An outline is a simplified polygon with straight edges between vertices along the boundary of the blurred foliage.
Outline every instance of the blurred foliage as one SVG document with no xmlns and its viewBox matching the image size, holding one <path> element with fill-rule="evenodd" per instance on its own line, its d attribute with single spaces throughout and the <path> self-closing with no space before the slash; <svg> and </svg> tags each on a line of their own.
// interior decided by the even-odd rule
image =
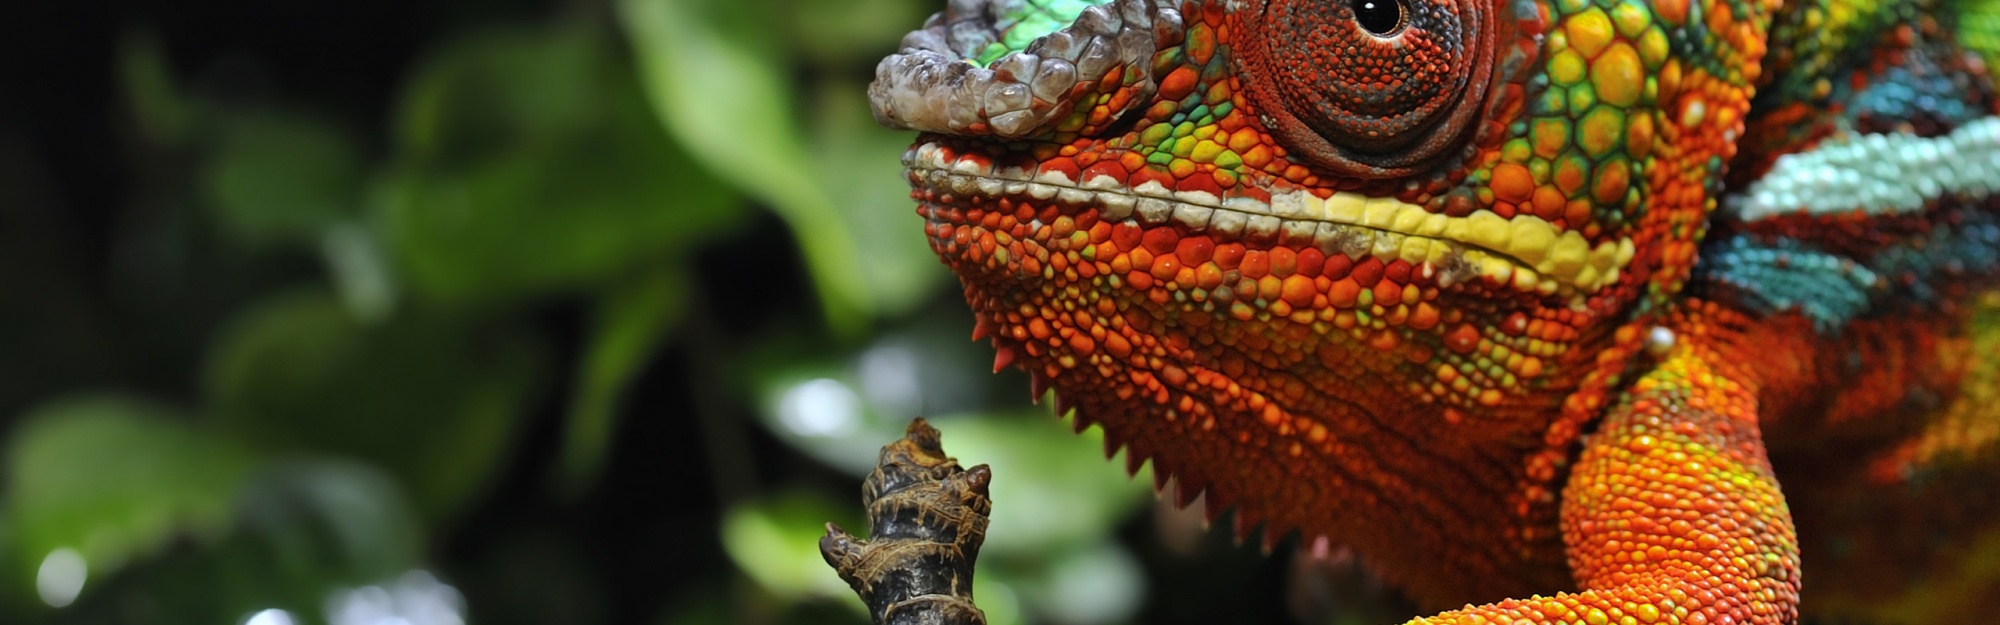
<svg viewBox="0 0 2000 625">
<path fill-rule="evenodd" d="M 373 326 L 362 325 L 328 295 L 280 294 L 248 311 L 217 336 L 205 378 L 211 423 L 260 449 L 326 453 L 367 460 L 393 474 L 428 517 L 443 518 L 473 496 L 501 458 L 536 379 L 536 352 L 516 328 L 488 327 L 448 315 L 403 314 Z"/>
<path fill-rule="evenodd" d="M 1023 400 L 1019 375 L 987 376 L 991 350 L 964 340 L 972 322 L 913 218 L 898 159 L 910 136 L 877 128 L 864 98 L 874 63 L 937 5 L 929 0 L 618 0 L 550 5 L 522 2 L 273 5 L 235 25 L 136 13 L 108 44 L 114 141 L 92 147 L 126 176 L 82 183 L 16 146 L 18 129 L 0 128 L 0 338 L 0 423 L 6 427 L 0 512 L 0 623 L 452 623 L 859 623 L 862 611 L 815 550 L 826 520 L 859 530 L 858 480 L 911 416 L 928 415 L 963 462 L 994 465 L 996 513 L 975 589 L 993 624 L 1132 621 L 1150 583 L 1128 538 L 1151 482 L 1103 459 L 1101 437 L 1075 434 Z M 1223 567 L 1191 578 L 1257 585 L 1257 575 Z M 327 69 L 380 56 L 361 79 Z M 63 217 L 62 204 L 104 198 L 82 218 Z M 387 15 L 409 17 L 349 36 L 355 24 Z M 236 40 L 202 53 L 209 31 Z"/>
<path fill-rule="evenodd" d="M 124 397 L 102 396 L 59 400 L 26 416 L 9 439 L 8 459 L 9 537 L 35 560 L 11 563 L 10 569 L 28 569 L 38 565 L 41 556 L 63 546 L 78 551 L 92 568 L 107 571 L 133 556 L 155 551 L 178 533 L 211 540 L 225 528 L 234 494 L 246 485 L 250 467 L 249 453 L 232 441 L 204 435 L 164 408 Z"/>
<path fill-rule="evenodd" d="M 901 33 L 878 23 L 915 24 L 923 12 L 911 1 L 876 12 L 848 5 L 832 11 L 828 0 L 618 0 L 621 22 L 634 43 L 642 78 L 665 125 L 718 175 L 767 203 L 789 223 L 819 289 L 821 305 L 836 331 L 857 332 L 867 315 L 905 313 L 937 284 L 935 271 L 917 271 L 916 267 L 933 267 L 921 237 L 907 236 L 882 215 L 905 216 L 882 208 L 884 200 L 902 198 L 900 165 L 893 159 L 860 155 L 897 155 L 908 146 L 906 138 L 872 129 L 865 97 L 865 74 L 808 65 L 815 51 L 830 52 L 820 60 L 869 63 L 880 56 Z M 799 49 L 788 49 L 786 34 L 838 31 L 809 20 L 832 12 L 848 13 L 871 23 L 872 36 L 801 36 Z M 793 71 L 817 69 L 818 91 L 804 98 L 788 80 Z M 818 114 L 809 133 L 795 109 L 802 101 Z M 769 16 L 788 18 L 785 28 L 773 28 Z M 888 6 L 896 0 L 873 0 Z"/>
<path fill-rule="evenodd" d="M 648 110 L 631 73 L 600 35 L 578 25 L 477 33 L 447 46 L 418 68 L 397 114 L 396 159 L 381 182 L 378 214 L 393 254 L 401 261 L 414 292 L 453 304 L 507 305 L 524 297 L 600 284 L 652 265 L 679 263 L 702 240 L 723 235 L 740 222 L 742 209 L 735 193 L 706 174 L 679 145 L 670 142 Z"/>
</svg>

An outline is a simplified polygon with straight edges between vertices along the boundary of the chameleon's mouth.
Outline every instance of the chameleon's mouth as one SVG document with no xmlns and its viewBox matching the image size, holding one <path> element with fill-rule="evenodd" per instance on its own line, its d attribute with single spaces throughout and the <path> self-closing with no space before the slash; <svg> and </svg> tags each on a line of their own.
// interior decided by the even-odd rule
<svg viewBox="0 0 2000 625">
<path fill-rule="evenodd" d="M 1170 4 L 1146 0 L 1074 0 L 1066 2 L 1031 3 L 1024 0 L 953 0 L 944 12 L 933 15 L 922 28 L 905 35 L 899 52 L 882 60 L 868 92 L 877 121 L 889 127 L 956 134 L 1021 138 L 1058 126 L 1082 104 L 1124 98 L 1124 106 L 1137 106 L 1153 93 L 1152 62 L 1155 51 L 1178 44 L 1182 35 L 1181 15 Z"/>
<path fill-rule="evenodd" d="M 1349 192 L 1332 192 L 1324 197 L 1308 189 L 1272 192 L 1268 203 L 1248 196 L 1223 198 L 1201 191 L 1176 191 L 1153 181 L 1133 185 L 1113 176 L 1097 176 L 1078 182 L 1062 172 L 1001 165 L 979 153 L 960 153 L 935 141 L 925 141 L 906 151 L 903 161 L 912 186 L 962 202 L 970 198 L 1023 198 L 1075 208 L 1095 208 L 1105 221 L 1135 220 L 1146 225 L 1175 223 L 1191 232 L 1208 232 L 1244 241 L 1317 248 L 1326 253 L 1341 253 L 1356 261 L 1370 255 L 1386 263 L 1398 260 L 1429 269 L 1442 287 L 1480 276 L 1496 284 L 1545 295 L 1596 291 L 1619 280 L 1621 271 L 1635 252 L 1629 238 L 1592 245 L 1587 239 L 1532 215 L 1516 215 L 1511 220 L 1483 210 L 1464 217 L 1445 216 L 1389 197 L 1371 197 Z"/>
</svg>

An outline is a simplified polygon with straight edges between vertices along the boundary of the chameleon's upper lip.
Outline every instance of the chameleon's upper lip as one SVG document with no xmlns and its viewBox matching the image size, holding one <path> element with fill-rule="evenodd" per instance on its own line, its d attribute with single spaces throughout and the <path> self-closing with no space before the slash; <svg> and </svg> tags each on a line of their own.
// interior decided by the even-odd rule
<svg viewBox="0 0 2000 625">
<path fill-rule="evenodd" d="M 1291 190 L 1272 192 L 1268 203 L 1251 197 L 1219 197 L 1203 191 L 1175 191 L 1152 181 L 1133 186 L 1107 175 L 1077 182 L 1059 171 L 994 166 L 991 159 L 975 154 L 961 156 L 935 142 L 924 142 L 905 152 L 904 162 L 911 184 L 964 196 L 1016 196 L 1099 207 L 1103 218 L 1113 220 L 1135 219 L 1148 224 L 1175 222 L 1191 230 L 1299 246 L 1310 245 L 1358 259 L 1371 254 L 1385 262 L 1400 259 L 1415 265 L 1433 267 L 1441 284 L 1447 285 L 1478 275 L 1525 290 L 1553 294 L 1564 291 L 1590 293 L 1616 282 L 1635 252 L 1629 238 L 1592 244 L 1580 234 L 1526 213 L 1508 219 L 1486 210 L 1463 217 L 1447 216 L 1389 197 L 1373 197 L 1342 191 Z"/>
<path fill-rule="evenodd" d="M 979 62 L 984 50 L 1000 44 L 1008 25 L 1003 12 L 1020 7 L 991 0 L 956 0 L 902 40 L 900 51 L 881 60 L 868 91 L 876 120 L 888 127 L 967 135 L 987 135 L 1011 138 L 1026 137 L 1056 125 L 1081 103 L 1109 91 L 1130 89 L 1127 107 L 1145 102 L 1155 88 L 1150 70 L 1155 51 L 1178 43 L 1183 35 L 1177 3 L 1148 0 L 1118 0 L 1082 9 L 1072 24 L 1044 35 L 982 67 Z M 1105 82 L 1115 71 L 1118 79 Z"/>
</svg>

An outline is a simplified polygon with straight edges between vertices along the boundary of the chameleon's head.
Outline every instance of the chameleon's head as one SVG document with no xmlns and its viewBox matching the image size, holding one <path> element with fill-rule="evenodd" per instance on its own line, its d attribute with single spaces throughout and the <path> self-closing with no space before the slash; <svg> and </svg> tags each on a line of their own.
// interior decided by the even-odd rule
<svg viewBox="0 0 2000 625">
<path fill-rule="evenodd" d="M 1191 462 L 1187 439 L 1213 431 L 1240 449 L 1220 455 L 1332 453 L 1363 441 L 1363 422 L 1417 431 L 1547 407 L 1579 377 L 1645 295 L 1677 288 L 1691 261 L 1714 169 L 1726 160 L 1748 96 L 1737 44 L 1699 34 L 1734 26 L 1682 0 L 1222 0 L 1151 0 L 954 0 L 880 65 L 870 95 L 878 121 L 923 132 L 903 158 L 934 249 L 963 279 L 970 302 L 1001 351 L 1097 420 L 1157 425 L 1110 427 L 1112 436 L 1167 464 Z"/>
</svg>

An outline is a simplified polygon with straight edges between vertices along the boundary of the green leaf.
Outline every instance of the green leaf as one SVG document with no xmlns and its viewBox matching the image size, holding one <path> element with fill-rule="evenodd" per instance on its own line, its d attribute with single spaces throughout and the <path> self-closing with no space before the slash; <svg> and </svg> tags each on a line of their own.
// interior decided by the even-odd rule
<svg viewBox="0 0 2000 625">
<path fill-rule="evenodd" d="M 526 403 L 534 393 L 539 349 L 511 325 L 455 315 L 410 310 L 385 323 L 366 327 L 352 319 L 333 297 L 321 291 L 280 296 L 250 310 L 226 328 L 212 348 L 204 379 L 215 422 L 225 430 L 266 449 L 339 455 L 367 460 L 397 476 L 426 518 L 437 519 L 452 512 L 483 489 L 514 438 Z"/>
<path fill-rule="evenodd" d="M 322 120 L 305 115 L 269 110 L 248 110 L 230 115 L 207 162 L 203 166 L 203 181 L 213 216 L 232 234 L 250 243 L 315 243 L 322 229 L 358 213 L 363 165 L 357 148 L 342 130 Z"/>
<path fill-rule="evenodd" d="M 234 499 L 228 532 L 197 542 L 174 542 L 160 554 L 123 567 L 115 580 L 100 580 L 104 572 L 93 567 L 88 585 L 96 588 L 77 604 L 52 614 L 51 622 L 242 623 L 249 614 L 276 607 L 303 617 L 300 622 L 316 623 L 331 590 L 374 582 L 412 569 L 421 551 L 422 529 L 391 479 L 379 471 L 350 462 L 306 461 L 270 463 L 260 467 Z M 17 608 L 11 612 L 1 611 L 13 624 L 26 611 Z M 10 583 L 29 588 L 32 583 Z"/>
<path fill-rule="evenodd" d="M 642 267 L 683 256 L 687 250 L 742 223 L 741 203 L 730 190 L 707 175 L 655 123 L 631 74 L 600 35 L 580 26 L 537 29 L 498 29 L 471 35 L 448 45 L 418 69 L 399 110 L 399 161 L 380 188 L 378 207 L 386 243 L 415 292 L 449 303 L 494 303 L 557 291 L 590 289 Z"/>
<path fill-rule="evenodd" d="M 901 26 L 853 31 L 834 26 L 850 19 L 885 24 L 897 14 L 922 12 L 914 4 L 897 0 L 871 0 L 867 8 L 823 2 L 791 2 L 778 9 L 753 1 L 697 0 L 620 0 L 621 18 L 638 54 L 641 74 L 661 122 L 716 174 L 773 207 L 788 222 L 806 258 L 828 316 L 837 331 L 852 332 L 865 317 L 901 315 L 949 280 L 926 246 L 920 220 L 914 219 L 899 157 L 909 145 L 909 134 L 880 129 L 867 108 L 864 77 L 839 75 L 840 59 L 863 51 L 890 51 L 902 34 Z M 805 99 L 791 89 L 795 68 L 786 63 L 785 44 L 792 42 L 827 71 L 816 77 L 821 89 Z M 768 15 L 773 9 L 792 17 L 800 36 L 789 41 L 775 36 Z M 810 128 L 798 124 L 799 112 L 810 109 Z"/>
<path fill-rule="evenodd" d="M 166 408 L 122 396 L 93 395 L 52 402 L 27 414 L 7 445 L 7 516 L 12 545 L 21 561 L 11 564 L 23 579 L 35 579 L 38 566 L 64 558 L 57 554 L 64 549 L 81 556 L 90 579 L 100 577 L 132 559 L 150 554 L 178 535 L 213 541 L 229 527 L 232 504 L 253 466 L 251 453 L 190 426 L 185 419 Z"/>
<path fill-rule="evenodd" d="M 906 315 L 941 288 L 956 282 L 930 248 L 921 219 L 915 213 L 900 157 L 910 144 L 910 134 L 879 128 L 868 108 L 865 84 L 829 78 L 816 97 L 816 125 L 812 151 L 819 180 L 849 235 L 874 314 L 885 316 Z"/>
<path fill-rule="evenodd" d="M 632 93 L 606 93 L 603 88 L 630 89 L 629 80 L 607 46 L 586 29 L 572 25 L 529 26 L 493 26 L 441 42 L 415 69 L 394 115 L 397 155 L 430 165 L 472 166 L 492 152 L 518 150 L 592 133 L 605 122 L 599 119 L 620 98 L 630 99 Z"/>
<path fill-rule="evenodd" d="M 575 494 L 596 477 L 614 426 L 621 393 L 654 354 L 659 343 L 681 319 L 690 290 L 687 277 L 678 266 L 665 266 L 649 270 L 605 290 L 595 301 L 588 348 L 578 369 L 566 425 L 559 479 L 563 489 Z"/>
<path fill-rule="evenodd" d="M 789 76 L 768 19 L 755 3 L 720 0 L 619 0 L 621 20 L 638 56 L 640 74 L 659 120 L 718 176 L 772 206 L 789 224 L 806 257 L 828 319 L 837 330 L 852 333 L 874 309 L 858 255 L 860 251 L 840 216 L 836 198 L 830 197 L 813 173 L 820 164 L 811 157 L 796 120 Z"/>
</svg>

